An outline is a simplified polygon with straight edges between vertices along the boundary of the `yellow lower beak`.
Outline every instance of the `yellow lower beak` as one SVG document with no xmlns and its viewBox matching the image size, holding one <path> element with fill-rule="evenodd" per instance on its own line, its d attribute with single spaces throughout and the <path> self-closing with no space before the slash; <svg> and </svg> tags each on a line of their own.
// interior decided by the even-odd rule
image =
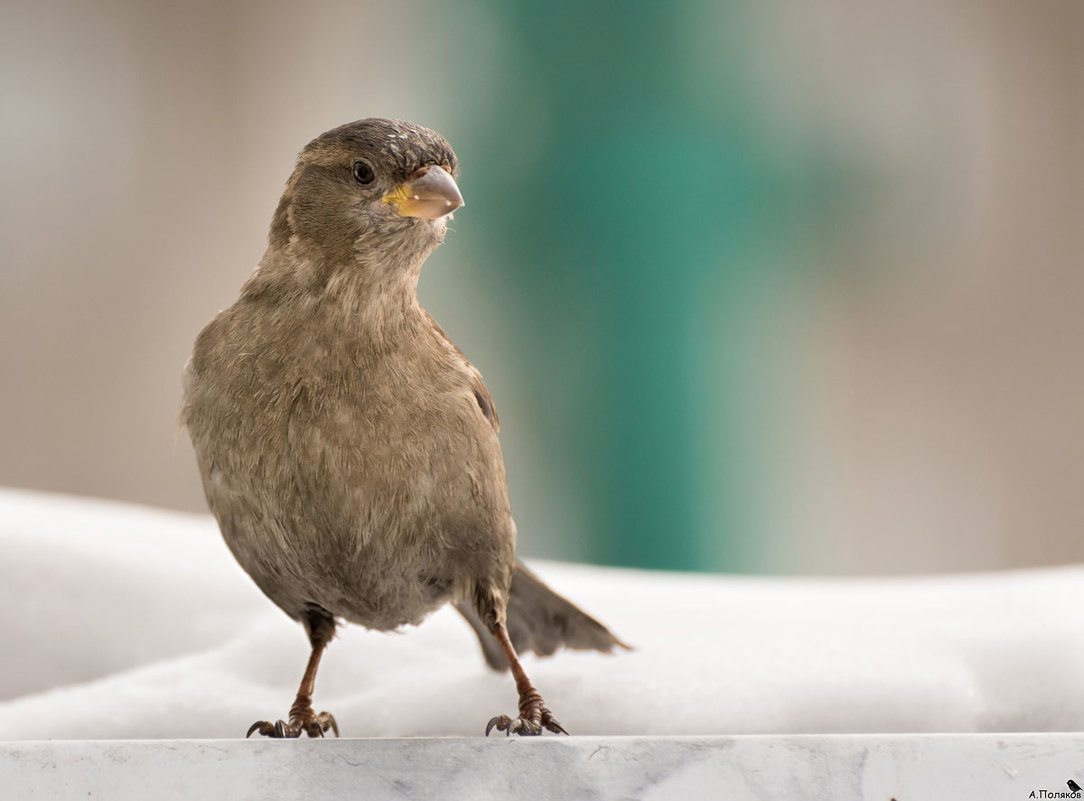
<svg viewBox="0 0 1084 801">
<path fill-rule="evenodd" d="M 396 205 L 400 216 L 430 219 L 437 219 L 446 215 L 463 206 L 464 201 L 456 183 L 450 174 L 440 166 L 432 165 L 418 171 L 408 180 L 383 197 L 384 202 Z"/>
</svg>

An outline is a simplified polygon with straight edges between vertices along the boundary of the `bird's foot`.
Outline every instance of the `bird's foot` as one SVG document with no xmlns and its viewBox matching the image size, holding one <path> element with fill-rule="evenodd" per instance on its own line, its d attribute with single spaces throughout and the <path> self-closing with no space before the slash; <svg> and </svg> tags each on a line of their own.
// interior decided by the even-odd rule
<svg viewBox="0 0 1084 801">
<path fill-rule="evenodd" d="M 507 736 L 513 733 L 523 736 L 535 736 L 541 735 L 544 728 L 554 733 L 569 734 L 557 720 L 550 711 L 541 704 L 541 697 L 536 705 L 521 706 L 518 717 L 514 720 L 505 715 L 496 716 L 489 721 L 486 727 L 486 737 L 495 728 L 499 731 L 504 731 Z"/>
<path fill-rule="evenodd" d="M 255 733 L 272 738 L 299 738 L 303 732 L 314 738 L 323 737 L 325 732 L 331 729 L 338 738 L 339 732 L 334 716 L 325 711 L 317 714 L 310 708 L 306 710 L 292 709 L 289 722 L 280 719 L 273 723 L 268 721 L 256 721 L 248 730 L 246 738 Z"/>
</svg>

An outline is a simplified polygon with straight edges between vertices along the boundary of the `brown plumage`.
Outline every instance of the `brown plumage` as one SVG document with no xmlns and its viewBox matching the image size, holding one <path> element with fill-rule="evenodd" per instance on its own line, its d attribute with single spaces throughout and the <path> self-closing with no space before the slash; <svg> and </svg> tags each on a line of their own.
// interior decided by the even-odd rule
<svg viewBox="0 0 1084 801">
<path fill-rule="evenodd" d="M 342 126 L 317 137 L 302 152 L 273 218 L 267 251 L 236 302 L 213 319 L 200 334 L 186 370 L 182 419 L 194 443 L 208 503 L 234 556 L 267 596 L 306 628 L 313 651 L 288 721 L 259 721 L 249 730 L 272 736 L 320 735 L 337 724 L 329 713 L 315 713 L 311 704 L 316 669 L 339 619 L 382 631 L 417 623 L 444 603 L 453 602 L 476 630 L 489 665 L 511 668 L 519 693 L 518 717 L 496 716 L 487 726 L 521 734 L 564 732 L 522 670 L 516 650 L 550 654 L 560 645 L 608 651 L 621 644 L 605 627 L 553 592 L 514 559 L 515 525 L 511 516 L 495 409 L 479 374 L 417 302 L 416 287 L 422 262 L 443 239 L 450 213 L 463 204 L 456 185 L 457 159 L 447 142 L 435 132 L 403 121 L 368 119 Z"/>
</svg>

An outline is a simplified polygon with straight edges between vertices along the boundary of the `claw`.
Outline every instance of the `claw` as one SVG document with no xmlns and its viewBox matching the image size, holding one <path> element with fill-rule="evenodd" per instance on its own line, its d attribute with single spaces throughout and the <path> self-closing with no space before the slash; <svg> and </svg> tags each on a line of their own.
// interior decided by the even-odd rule
<svg viewBox="0 0 1084 801">
<path fill-rule="evenodd" d="M 324 733 L 330 728 L 339 737 L 339 729 L 333 716 L 326 711 L 315 715 L 309 709 L 307 714 L 296 715 L 292 714 L 289 722 L 280 719 L 273 724 L 268 721 L 258 721 L 252 724 L 246 734 L 246 738 L 257 732 L 262 736 L 277 738 L 299 738 L 304 733 L 313 738 L 324 737 Z"/>
<path fill-rule="evenodd" d="M 330 728 L 334 733 L 336 737 L 339 737 L 339 731 L 335 717 L 326 711 L 318 714 L 317 716 L 317 720 L 321 728 L 321 737 Z"/>
<path fill-rule="evenodd" d="M 263 730 L 266 726 L 269 730 L 271 725 L 268 721 L 257 721 L 251 725 L 246 734 L 246 739 L 250 737 L 255 731 L 260 730 L 261 735 L 267 736 L 271 732 L 264 732 Z"/>
<path fill-rule="evenodd" d="M 507 731 L 512 721 L 506 715 L 500 715 L 492 718 L 487 724 L 485 734 L 487 738 L 494 727 L 499 731 L 505 731 L 507 736 Z"/>
<path fill-rule="evenodd" d="M 568 731 L 560 724 L 548 709 L 543 708 L 541 715 L 541 724 L 547 729 L 552 732 L 570 736 Z"/>
<path fill-rule="evenodd" d="M 498 731 L 504 731 L 507 737 L 514 733 L 520 736 L 537 736 L 542 733 L 543 727 L 555 733 L 569 734 L 553 717 L 547 710 L 543 710 L 541 721 L 537 722 L 522 714 L 514 720 L 504 715 L 496 716 L 489 721 L 486 728 L 487 737 L 495 727 Z"/>
</svg>

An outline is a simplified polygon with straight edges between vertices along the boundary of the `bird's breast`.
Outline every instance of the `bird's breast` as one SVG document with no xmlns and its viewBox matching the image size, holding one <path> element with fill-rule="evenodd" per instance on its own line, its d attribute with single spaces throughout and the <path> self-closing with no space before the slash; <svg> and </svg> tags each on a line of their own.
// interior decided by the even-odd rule
<svg viewBox="0 0 1084 801">
<path fill-rule="evenodd" d="M 232 344 L 221 341 L 196 360 L 187 412 L 209 499 L 231 550 L 260 586 L 288 612 L 310 601 L 361 624 L 381 628 L 412 622 L 451 596 L 463 594 L 467 581 L 511 560 L 513 533 L 502 457 L 494 429 L 475 396 L 473 371 L 454 350 L 408 339 L 399 347 L 374 348 L 362 338 L 323 327 L 309 333 L 300 328 L 276 338 Z"/>
</svg>

